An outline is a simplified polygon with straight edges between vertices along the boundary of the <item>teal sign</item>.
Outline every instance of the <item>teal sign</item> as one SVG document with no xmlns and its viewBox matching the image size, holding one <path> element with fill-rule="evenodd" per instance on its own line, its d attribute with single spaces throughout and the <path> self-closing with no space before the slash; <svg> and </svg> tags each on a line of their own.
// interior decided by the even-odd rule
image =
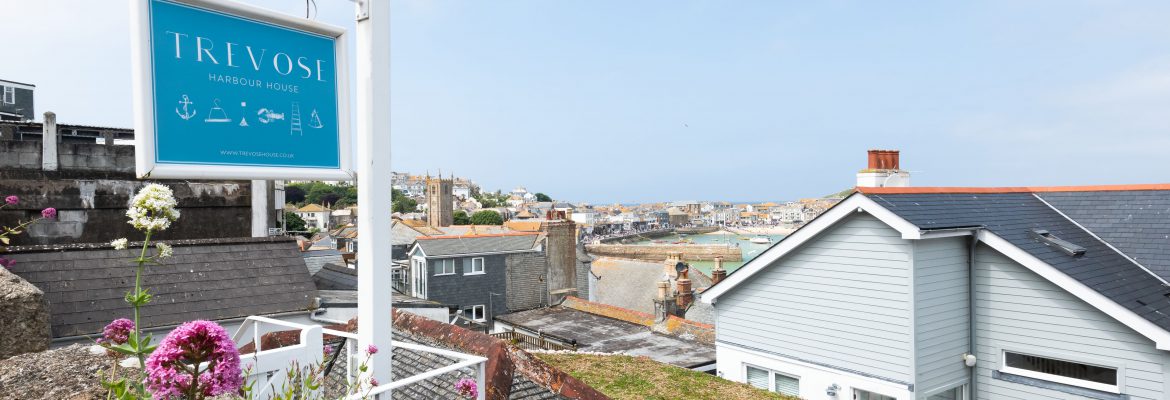
<svg viewBox="0 0 1170 400">
<path fill-rule="evenodd" d="M 344 45 L 336 38 L 167 0 L 149 0 L 150 66 L 153 76 L 154 163 L 166 164 L 337 169 L 341 167 L 341 129 L 339 108 L 337 46 Z"/>
</svg>

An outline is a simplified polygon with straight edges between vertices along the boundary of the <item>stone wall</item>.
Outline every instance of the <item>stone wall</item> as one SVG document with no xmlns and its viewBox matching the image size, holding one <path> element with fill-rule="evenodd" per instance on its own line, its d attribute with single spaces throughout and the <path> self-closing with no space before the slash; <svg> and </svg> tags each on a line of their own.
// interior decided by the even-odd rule
<svg viewBox="0 0 1170 400">
<path fill-rule="evenodd" d="M 4 334 L 0 335 L 0 360 L 19 354 L 47 350 L 51 336 L 48 305 L 43 292 L 32 284 L 0 266 L 0 311 L 0 326 L 4 326 Z"/>
<path fill-rule="evenodd" d="M 577 280 L 576 223 L 571 221 L 550 221 L 545 224 L 546 238 L 546 251 L 548 266 L 547 278 L 549 291 L 553 294 L 549 301 L 554 303 L 567 294 L 577 296 Z"/>
<path fill-rule="evenodd" d="M 606 244 L 594 244 L 586 246 L 586 250 L 591 256 L 609 257 L 657 262 L 661 262 L 669 257 L 673 253 L 682 253 L 684 260 L 712 261 L 716 257 L 721 257 L 726 261 L 737 261 L 742 260 L 742 254 L 740 248 L 723 245 L 696 245 L 692 244 L 678 245 L 628 245 Z"/>
<path fill-rule="evenodd" d="M 251 230 L 251 209 L 250 184 L 245 181 L 207 182 L 167 180 L 138 181 L 129 173 L 72 170 L 46 171 L 27 169 L 0 169 L 0 195 L 18 195 L 21 199 L 20 204 L 0 210 L 0 226 L 15 226 L 20 221 L 38 217 L 41 209 L 51 207 L 58 208 L 58 219 L 53 221 L 42 220 L 29 227 L 27 233 L 13 238 L 12 245 L 38 245 L 76 243 L 105 242 L 122 237 L 138 240 L 143 236 L 128 224 L 125 212 L 132 195 L 147 183 L 161 183 L 171 188 L 175 193 L 182 216 L 171 228 L 154 237 L 161 240 L 214 238 L 221 237 L 249 237 Z"/>
<path fill-rule="evenodd" d="M 12 245 L 25 245 L 104 242 L 121 237 L 141 239 L 141 235 L 126 224 L 125 211 L 132 195 L 145 184 L 153 182 L 167 185 L 175 191 L 183 217 L 174 226 L 155 237 L 162 240 L 251 236 L 251 208 L 250 181 L 137 180 L 135 172 L 134 146 L 68 142 L 57 143 L 57 170 L 44 170 L 42 162 L 42 142 L 38 140 L 0 140 L 0 196 L 17 195 L 22 199 L 20 204 L 0 210 L 0 226 L 15 226 L 21 221 L 38 217 L 41 209 L 48 207 L 57 208 L 59 217 L 56 221 L 41 221 L 29 228 L 27 234 L 14 237 Z"/>
</svg>

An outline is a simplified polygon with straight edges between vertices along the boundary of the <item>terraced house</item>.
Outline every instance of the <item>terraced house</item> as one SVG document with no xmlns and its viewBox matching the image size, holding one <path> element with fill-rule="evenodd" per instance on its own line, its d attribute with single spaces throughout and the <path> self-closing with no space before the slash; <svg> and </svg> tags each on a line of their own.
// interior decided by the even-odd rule
<svg viewBox="0 0 1170 400">
<path fill-rule="evenodd" d="M 704 293 L 701 300 L 715 305 L 718 370 L 724 378 L 810 399 L 1164 399 L 1170 397 L 1170 192 L 1170 185 L 1134 185 L 1126 186 L 1003 188 L 862 188 Z"/>
</svg>

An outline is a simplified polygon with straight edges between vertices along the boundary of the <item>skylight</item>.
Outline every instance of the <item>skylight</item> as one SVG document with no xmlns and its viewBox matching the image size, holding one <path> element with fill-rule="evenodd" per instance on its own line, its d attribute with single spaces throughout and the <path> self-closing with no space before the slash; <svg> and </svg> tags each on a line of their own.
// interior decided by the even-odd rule
<svg viewBox="0 0 1170 400">
<path fill-rule="evenodd" d="M 1076 257 L 1080 257 L 1084 255 L 1087 250 L 1083 247 L 1072 243 L 1055 236 L 1048 231 L 1043 229 L 1033 229 L 1031 232 L 1031 237 L 1044 243 L 1047 245 L 1054 247 L 1071 256 Z"/>
</svg>

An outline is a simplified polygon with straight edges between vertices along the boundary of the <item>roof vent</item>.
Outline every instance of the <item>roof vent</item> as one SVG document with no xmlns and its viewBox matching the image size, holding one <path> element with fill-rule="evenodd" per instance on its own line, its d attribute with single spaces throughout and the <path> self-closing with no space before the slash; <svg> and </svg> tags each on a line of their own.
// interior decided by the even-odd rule
<svg viewBox="0 0 1170 400">
<path fill-rule="evenodd" d="M 1033 229 L 1030 233 L 1031 237 L 1048 245 L 1054 246 L 1063 252 L 1074 257 L 1080 257 L 1084 255 L 1086 251 L 1084 247 L 1076 245 L 1072 243 L 1059 238 L 1053 235 L 1049 231 L 1042 229 Z"/>
</svg>

